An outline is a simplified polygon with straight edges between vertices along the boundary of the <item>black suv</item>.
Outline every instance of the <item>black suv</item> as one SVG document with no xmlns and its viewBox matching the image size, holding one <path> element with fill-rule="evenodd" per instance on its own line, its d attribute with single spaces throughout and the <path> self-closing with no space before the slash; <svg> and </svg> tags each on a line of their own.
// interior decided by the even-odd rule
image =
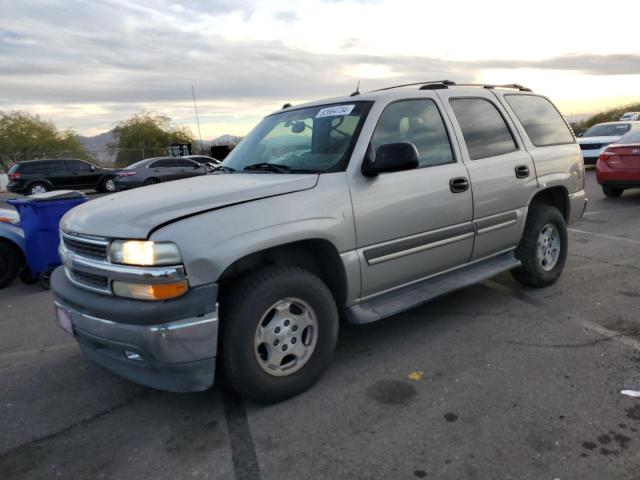
<svg viewBox="0 0 640 480">
<path fill-rule="evenodd" d="M 101 192 L 115 192 L 115 187 L 112 170 L 103 168 L 78 159 L 55 159 L 53 160 L 31 160 L 18 163 L 12 166 L 8 173 L 9 179 L 7 189 L 11 192 L 29 195 L 60 189 L 94 189 Z"/>
</svg>

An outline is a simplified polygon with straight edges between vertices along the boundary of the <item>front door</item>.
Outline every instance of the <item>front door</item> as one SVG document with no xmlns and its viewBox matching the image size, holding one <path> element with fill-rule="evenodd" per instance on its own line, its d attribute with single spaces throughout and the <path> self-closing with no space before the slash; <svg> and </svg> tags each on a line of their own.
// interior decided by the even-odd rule
<svg viewBox="0 0 640 480">
<path fill-rule="evenodd" d="M 358 173 L 349 181 L 355 218 L 357 244 L 362 272 L 362 297 L 374 295 L 400 285 L 412 282 L 463 264 L 469 260 L 473 244 L 472 201 L 466 166 L 460 161 L 458 148 L 452 147 L 451 134 L 433 97 L 395 101 L 387 105 L 380 117 L 371 139 L 371 147 L 374 151 L 383 144 L 402 142 L 414 143 L 418 151 L 420 160 L 419 169 L 386 173 L 373 177 L 366 177 Z"/>
<path fill-rule="evenodd" d="M 527 206 L 537 188 L 537 179 L 532 156 L 526 150 L 515 129 L 512 121 L 494 94 L 489 90 L 474 88 L 473 95 L 465 95 L 453 89 L 437 91 L 453 122 L 470 175 L 474 204 L 474 220 L 477 236 L 475 242 L 472 261 L 516 247 L 526 220 Z"/>
</svg>

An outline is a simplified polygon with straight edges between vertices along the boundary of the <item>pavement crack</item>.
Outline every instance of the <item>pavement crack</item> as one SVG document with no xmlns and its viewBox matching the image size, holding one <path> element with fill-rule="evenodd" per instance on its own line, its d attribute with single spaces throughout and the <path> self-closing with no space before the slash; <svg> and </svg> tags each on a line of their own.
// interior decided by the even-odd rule
<svg viewBox="0 0 640 480">
<path fill-rule="evenodd" d="M 620 334 L 621 335 L 614 335 L 596 339 L 588 342 L 571 344 L 565 344 L 543 343 L 525 342 L 510 340 L 506 342 L 508 343 L 521 346 L 525 346 L 547 348 L 579 348 L 592 346 L 615 339 L 615 338 L 625 336 Z"/>
<path fill-rule="evenodd" d="M 588 256 L 580 255 L 569 253 L 568 256 L 589 260 L 598 263 L 616 267 L 624 268 L 636 271 L 640 271 L 640 268 L 633 266 L 620 264 L 603 260 L 596 259 Z"/>
<path fill-rule="evenodd" d="M 77 421 L 58 431 L 42 437 L 36 438 L 22 444 L 16 446 L 4 452 L 0 453 L 0 460 L 10 456 L 27 448 L 44 443 L 65 435 L 77 428 L 88 425 L 119 410 L 135 403 L 152 395 L 154 391 L 145 391 L 139 395 L 134 396 L 121 403 L 114 406 L 108 409 Z"/>
</svg>

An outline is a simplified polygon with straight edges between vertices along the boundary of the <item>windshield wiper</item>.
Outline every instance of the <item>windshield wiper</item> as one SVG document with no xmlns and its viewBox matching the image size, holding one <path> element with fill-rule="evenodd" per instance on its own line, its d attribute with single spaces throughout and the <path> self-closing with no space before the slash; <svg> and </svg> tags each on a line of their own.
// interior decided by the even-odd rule
<svg viewBox="0 0 640 480">
<path fill-rule="evenodd" d="M 243 168 L 244 171 L 269 171 L 277 173 L 286 173 L 290 172 L 291 168 L 285 165 L 274 164 L 274 163 L 263 162 L 249 165 Z"/>
<path fill-rule="evenodd" d="M 215 171 L 233 172 L 237 171 L 234 168 L 226 166 L 227 165 L 218 165 L 212 170 Z"/>
</svg>

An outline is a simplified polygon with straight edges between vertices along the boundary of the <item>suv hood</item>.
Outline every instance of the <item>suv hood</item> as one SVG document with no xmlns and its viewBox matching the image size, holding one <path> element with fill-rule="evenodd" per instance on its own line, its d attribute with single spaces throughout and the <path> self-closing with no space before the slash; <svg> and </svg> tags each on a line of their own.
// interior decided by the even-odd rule
<svg viewBox="0 0 640 480">
<path fill-rule="evenodd" d="M 61 227 L 64 231 L 103 237 L 142 239 L 147 238 L 154 228 L 181 218 L 239 203 L 310 189 L 316 186 L 318 179 L 318 174 L 246 174 L 218 174 L 157 184 L 106 196 L 80 205 L 63 217 Z"/>
</svg>

